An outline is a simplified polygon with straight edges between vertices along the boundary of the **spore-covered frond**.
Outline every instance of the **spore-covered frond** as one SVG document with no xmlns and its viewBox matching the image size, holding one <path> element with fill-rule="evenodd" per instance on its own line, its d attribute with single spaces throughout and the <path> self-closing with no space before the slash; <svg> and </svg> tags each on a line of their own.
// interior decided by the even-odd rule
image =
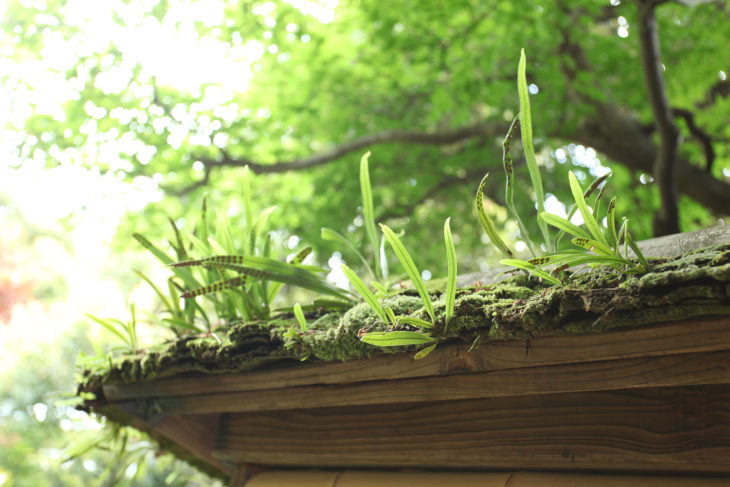
<svg viewBox="0 0 730 487">
<path fill-rule="evenodd" d="M 221 291 L 243 285 L 247 281 L 247 276 L 243 275 L 228 279 L 218 281 L 202 287 L 182 293 L 181 297 L 186 299 Z"/>
</svg>

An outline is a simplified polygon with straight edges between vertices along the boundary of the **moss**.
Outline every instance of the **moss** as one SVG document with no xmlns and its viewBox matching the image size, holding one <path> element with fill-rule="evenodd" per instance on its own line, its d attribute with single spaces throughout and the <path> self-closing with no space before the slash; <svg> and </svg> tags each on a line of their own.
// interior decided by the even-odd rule
<svg viewBox="0 0 730 487">
<path fill-rule="evenodd" d="M 616 327 L 633 326 L 713 315 L 730 315 L 730 244 L 693 252 L 672 260 L 654 260 L 651 272 L 643 275 L 634 275 L 610 269 L 584 271 L 574 275 L 570 283 L 563 286 L 547 287 L 521 273 L 486 287 L 460 289 L 457 294 L 454 318 L 444 333 L 444 298 L 437 290 L 432 294 L 436 313 L 434 334 L 444 340 L 482 340 L 527 339 L 540 336 L 603 332 Z M 364 333 L 388 328 L 366 304 L 361 303 L 344 312 L 317 308 L 307 313 L 308 330 L 302 333 L 292 315 L 283 313 L 266 322 L 236 323 L 217 329 L 214 335 L 180 338 L 136 355 L 117 359 L 110 370 L 101 375 L 89 373 L 82 390 L 90 390 L 104 382 L 137 381 L 192 371 L 207 373 L 239 371 L 282 360 L 341 361 L 365 358 L 378 354 L 402 352 L 411 348 L 380 348 L 365 344 L 358 339 Z M 415 292 L 409 290 L 385 300 L 397 315 L 410 315 L 430 320 Z"/>
</svg>

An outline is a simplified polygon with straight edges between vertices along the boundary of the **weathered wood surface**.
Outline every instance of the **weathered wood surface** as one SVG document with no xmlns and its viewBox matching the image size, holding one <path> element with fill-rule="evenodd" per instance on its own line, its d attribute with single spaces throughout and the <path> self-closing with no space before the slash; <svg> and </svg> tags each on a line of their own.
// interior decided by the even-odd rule
<svg viewBox="0 0 730 487">
<path fill-rule="evenodd" d="M 222 460 L 246 463 L 263 463 L 284 466 L 335 466 L 392 468 L 497 469 L 539 469 L 619 471 L 650 471 L 654 474 L 689 471 L 730 473 L 730 388 L 724 385 L 677 388 L 660 388 L 483 399 L 432 403 L 403 403 L 390 405 L 288 410 L 224 415 L 214 456 Z"/>
<path fill-rule="evenodd" d="M 637 242 L 646 258 L 675 257 L 682 254 L 710 246 L 730 243 L 730 225 L 722 225 L 701 230 L 658 237 Z M 484 272 L 479 272 L 461 275 L 457 279 L 457 285 L 461 287 L 473 286 L 477 281 L 483 285 L 496 281 L 502 273 L 511 268 L 505 267 L 500 267 Z M 631 256 L 634 256 L 633 250 L 629 250 Z"/>
<path fill-rule="evenodd" d="M 611 331 L 607 333 L 539 338 L 529 341 L 510 341 L 485 343 L 476 351 L 468 352 L 469 345 L 457 344 L 441 346 L 424 359 L 415 362 L 410 354 L 381 356 L 359 361 L 328 363 L 296 364 L 290 367 L 241 373 L 213 375 L 194 375 L 127 384 L 106 384 L 103 389 L 106 400 L 113 402 L 147 398 L 162 398 L 174 396 L 203 395 L 290 388 L 312 385 L 349 384 L 361 382 L 464 374 L 563 364 L 604 361 L 608 360 L 730 350 L 730 317 L 721 317 Z"/>
<path fill-rule="evenodd" d="M 194 459 L 194 463 L 212 475 L 223 476 L 231 476 L 235 470 L 232 465 L 214 458 L 212 452 L 219 429 L 220 414 L 175 416 L 157 415 L 150 418 L 144 419 L 144 415 L 138 408 L 138 403 L 126 402 L 113 405 L 102 406 L 98 411 L 119 423 L 131 426 L 148 434 L 165 448 L 181 458 Z"/>
<path fill-rule="evenodd" d="M 534 367 L 469 374 L 381 381 L 311 386 L 254 391 L 166 397 L 155 400 L 156 407 L 168 414 L 192 414 L 281 410 L 285 409 L 386 404 L 409 402 L 425 402 L 448 401 L 475 398 L 514 396 L 557 393 L 708 384 L 730 384 L 730 351 L 708 353 L 677 355 Z"/>
</svg>

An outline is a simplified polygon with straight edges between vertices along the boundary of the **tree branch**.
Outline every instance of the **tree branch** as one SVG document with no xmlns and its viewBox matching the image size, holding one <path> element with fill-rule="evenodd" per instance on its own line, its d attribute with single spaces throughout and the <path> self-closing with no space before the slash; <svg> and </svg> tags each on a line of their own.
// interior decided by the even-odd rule
<svg viewBox="0 0 730 487">
<path fill-rule="evenodd" d="M 468 183 L 482 177 L 488 168 L 481 167 L 479 168 L 471 169 L 461 176 L 456 175 L 445 177 L 425 192 L 417 199 L 412 201 L 406 205 L 400 206 L 396 209 L 392 209 L 384 212 L 375 219 L 378 221 L 382 221 L 397 218 L 405 217 L 411 215 L 415 209 L 429 199 L 433 198 L 436 194 L 450 187 Z"/>
<path fill-rule="evenodd" d="M 303 158 L 266 164 L 243 157 L 233 157 L 224 150 L 220 151 L 221 158 L 215 159 L 199 156 L 192 159 L 204 163 L 205 171 L 203 178 L 185 187 L 178 189 L 166 189 L 171 193 L 177 195 L 185 195 L 208 183 L 212 169 L 223 167 L 241 167 L 248 166 L 251 171 L 257 174 L 269 174 L 303 170 L 332 163 L 349 153 L 367 148 L 374 145 L 388 143 L 405 143 L 425 145 L 450 145 L 477 137 L 500 137 L 506 130 L 508 125 L 505 121 L 496 120 L 455 129 L 432 132 L 425 132 L 401 130 L 388 130 L 364 136 L 341 144 L 328 151 Z"/>
<path fill-rule="evenodd" d="M 643 129 L 639 121 L 627 112 L 612 104 L 603 103 L 596 105 L 596 114 L 593 118 L 585 120 L 569 138 L 574 141 L 593 148 L 604 154 L 610 159 L 619 163 L 632 170 L 652 173 L 652 162 L 657 159 L 659 149 L 649 135 Z M 730 184 L 715 178 L 696 165 L 680 155 L 676 158 L 678 190 L 720 215 L 730 215 Z M 565 134 L 552 134 L 558 137 L 565 137 Z"/>
<path fill-rule="evenodd" d="M 712 137 L 695 124 L 694 114 L 689 110 L 675 107 L 676 108 L 672 108 L 672 114 L 676 117 L 680 117 L 684 119 L 690 134 L 698 140 L 702 146 L 705 154 L 706 163 L 705 170 L 707 173 L 711 172 L 715 157 Z"/>
<path fill-rule="evenodd" d="M 659 132 L 660 144 L 654 162 L 652 171 L 659 190 L 661 204 L 655 216 L 654 227 L 655 236 L 670 234 L 679 232 L 679 211 L 676 173 L 679 150 L 679 130 L 675 124 L 666 94 L 660 56 L 658 29 L 655 13 L 655 6 L 662 2 L 655 0 L 637 0 L 638 10 L 640 47 L 644 77 L 654 118 Z"/>
</svg>

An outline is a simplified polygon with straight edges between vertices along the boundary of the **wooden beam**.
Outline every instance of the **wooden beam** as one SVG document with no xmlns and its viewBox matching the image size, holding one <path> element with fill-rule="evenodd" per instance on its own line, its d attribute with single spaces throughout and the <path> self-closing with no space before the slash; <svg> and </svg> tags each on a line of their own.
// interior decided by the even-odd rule
<svg viewBox="0 0 730 487">
<path fill-rule="evenodd" d="M 242 463 L 253 462 L 284 466 L 457 469 L 544 469 L 667 473 L 680 472 L 729 473 L 730 465 L 730 386 L 677 387 L 483 399 L 433 403 L 406 403 L 386 405 L 225 414 L 214 455 L 218 458 Z"/>
<path fill-rule="evenodd" d="M 386 404 L 408 402 L 450 401 L 463 399 L 639 388 L 730 383 L 730 351 L 701 354 L 691 354 L 535 367 L 450 376 L 404 379 L 393 381 L 374 381 L 350 384 L 309 386 L 268 390 L 170 397 L 154 400 L 157 407 L 167 414 L 192 414 L 278 410 L 323 407 Z"/>
<path fill-rule="evenodd" d="M 477 351 L 468 352 L 469 345 L 455 344 L 440 346 L 423 360 L 414 361 L 411 353 L 375 357 L 357 361 L 302 364 L 268 370 L 212 375 L 192 375 L 125 384 L 105 384 L 103 388 L 106 400 L 112 402 L 173 396 L 213 394 L 242 391 L 253 391 L 323 384 L 348 384 L 357 382 L 451 375 L 559 364 L 565 364 L 636 357 L 647 357 L 724 350 L 730 350 L 730 317 L 720 317 L 610 331 L 606 333 L 538 338 L 530 341 L 485 342 Z"/>
<path fill-rule="evenodd" d="M 221 477 L 228 477 L 234 474 L 234 467 L 211 456 L 217 434 L 221 414 L 172 416 L 158 415 L 148 419 L 143 419 L 145 415 L 139 410 L 137 403 L 129 402 L 100 407 L 98 411 L 118 423 L 131 426 L 148 434 L 160 443 L 161 447 L 170 451 L 180 458 L 186 459 L 211 475 Z"/>
</svg>

